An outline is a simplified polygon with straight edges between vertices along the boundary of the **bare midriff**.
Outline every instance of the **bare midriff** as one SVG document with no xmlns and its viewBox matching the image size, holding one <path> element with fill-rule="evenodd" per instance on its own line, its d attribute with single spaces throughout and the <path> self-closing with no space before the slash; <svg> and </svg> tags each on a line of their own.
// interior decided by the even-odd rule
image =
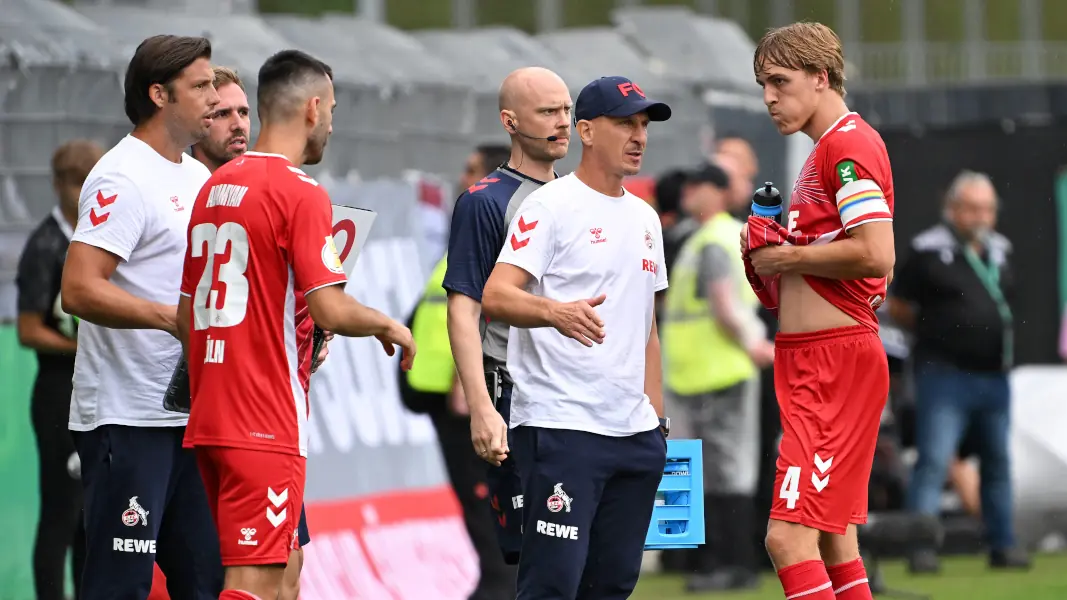
<svg viewBox="0 0 1067 600">
<path fill-rule="evenodd" d="M 804 333 L 858 325 L 857 321 L 826 300 L 808 284 L 801 274 L 782 274 L 779 284 L 779 330 L 783 333 Z"/>
</svg>

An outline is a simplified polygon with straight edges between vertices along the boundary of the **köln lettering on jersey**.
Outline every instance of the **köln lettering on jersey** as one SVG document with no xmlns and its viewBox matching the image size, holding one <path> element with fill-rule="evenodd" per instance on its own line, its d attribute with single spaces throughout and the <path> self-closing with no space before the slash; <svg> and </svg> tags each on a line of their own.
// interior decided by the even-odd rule
<svg viewBox="0 0 1067 600">
<path fill-rule="evenodd" d="M 642 259 L 642 270 L 651 273 L 655 275 L 658 271 L 658 267 L 656 262 L 646 259 Z"/>
<path fill-rule="evenodd" d="M 224 359 L 225 340 L 219 340 L 208 337 L 206 343 L 206 347 L 204 363 L 218 364 L 222 364 Z"/>
<path fill-rule="evenodd" d="M 220 184 L 212 187 L 209 193 L 209 197 L 206 206 L 211 207 L 219 206 L 224 207 L 238 207 L 249 188 L 230 184 Z"/>
</svg>

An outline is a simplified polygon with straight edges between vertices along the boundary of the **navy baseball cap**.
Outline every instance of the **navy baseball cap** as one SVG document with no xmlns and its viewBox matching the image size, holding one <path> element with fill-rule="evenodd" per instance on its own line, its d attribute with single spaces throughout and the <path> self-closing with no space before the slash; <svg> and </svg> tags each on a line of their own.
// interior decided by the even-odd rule
<svg viewBox="0 0 1067 600">
<path fill-rule="evenodd" d="M 649 100 L 641 88 L 629 79 L 621 76 L 608 76 L 592 81 L 581 90 L 574 107 L 575 122 L 582 120 L 591 120 L 601 116 L 626 117 L 645 111 L 651 121 L 667 121 L 671 115 L 671 108 L 665 103 Z"/>
</svg>

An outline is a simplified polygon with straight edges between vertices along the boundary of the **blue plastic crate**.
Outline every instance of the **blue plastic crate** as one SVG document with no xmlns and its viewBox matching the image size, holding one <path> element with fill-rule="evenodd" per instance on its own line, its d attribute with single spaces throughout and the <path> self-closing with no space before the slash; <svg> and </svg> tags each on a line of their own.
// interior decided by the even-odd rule
<svg viewBox="0 0 1067 600">
<path fill-rule="evenodd" d="M 694 548 L 705 543 L 702 440 L 667 440 L 667 461 L 657 495 L 651 522 L 646 537 L 645 550 L 654 550 Z"/>
</svg>

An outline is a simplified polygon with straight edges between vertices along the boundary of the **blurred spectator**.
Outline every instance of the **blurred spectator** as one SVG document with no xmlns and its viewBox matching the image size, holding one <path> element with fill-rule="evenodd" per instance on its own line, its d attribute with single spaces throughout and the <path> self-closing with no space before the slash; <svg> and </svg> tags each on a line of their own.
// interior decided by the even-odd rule
<svg viewBox="0 0 1067 600">
<path fill-rule="evenodd" d="M 993 183 L 986 174 L 964 171 L 955 178 L 945 199 L 944 222 L 919 234 L 911 243 L 911 252 L 901 266 L 893 283 L 890 312 L 897 324 L 913 330 L 916 391 L 916 444 L 918 456 L 908 491 L 907 508 L 923 514 L 938 514 L 947 471 L 958 452 L 965 432 L 972 429 L 980 466 L 981 510 L 990 549 L 989 566 L 996 568 L 1029 568 L 1030 560 L 1024 551 L 1016 547 L 1012 519 L 1012 488 L 1009 453 L 1010 389 L 1008 375 L 1013 363 L 1013 317 L 1009 302 L 1013 289 L 1013 275 L 1009 262 L 1012 244 L 995 230 L 998 199 Z M 940 565 L 934 549 L 925 548 L 911 554 L 909 566 L 915 572 L 936 572 Z"/>
<path fill-rule="evenodd" d="M 485 464 L 476 454 L 472 446 L 468 406 L 455 371 L 447 330 L 447 295 L 442 285 L 447 267 L 447 254 L 436 265 L 421 299 L 406 324 L 411 330 L 419 350 L 419 361 L 409 372 L 398 368 L 398 386 L 402 401 L 410 411 L 429 416 L 436 432 L 449 478 L 462 510 L 466 528 L 479 558 L 480 577 L 478 586 L 470 596 L 471 600 L 495 600 L 514 596 L 516 569 L 504 563 L 492 524 L 493 515 L 487 502 L 489 493 Z M 509 160 L 510 149 L 506 146 L 479 146 L 468 158 L 459 181 L 462 192 Z"/>
<path fill-rule="evenodd" d="M 498 167 L 504 164 L 509 160 L 511 152 L 509 146 L 496 144 L 480 145 L 467 157 L 463 172 L 458 182 L 457 195 L 466 190 Z"/>
<path fill-rule="evenodd" d="M 65 565 L 68 549 L 73 549 L 72 556 L 76 595 L 85 554 L 84 526 L 81 516 L 83 497 L 82 486 L 76 477 L 80 475 L 80 464 L 67 424 L 71 398 L 78 320 L 61 309 L 60 286 L 65 257 L 78 217 L 78 205 L 82 184 L 103 153 L 103 149 L 91 141 L 75 140 L 58 147 L 52 158 L 53 187 L 59 202 L 29 237 L 19 262 L 17 277 L 18 297 L 17 330 L 20 344 L 36 352 L 38 371 L 31 399 L 31 420 L 36 436 L 39 459 L 40 513 L 33 556 L 33 566 L 36 597 L 42 600 L 60 600 L 64 599 Z"/>
<path fill-rule="evenodd" d="M 759 478 L 756 495 L 757 509 L 756 513 L 757 527 L 753 529 L 753 545 L 757 550 L 758 556 L 769 564 L 769 559 L 764 552 L 765 520 L 762 515 L 769 513 L 774 494 L 775 462 L 777 458 L 777 446 L 781 428 L 777 398 L 774 390 L 773 365 L 767 365 L 760 370 L 758 386 L 759 390 Z M 748 216 L 759 170 L 759 162 L 754 150 L 747 140 L 735 134 L 728 134 L 718 139 L 712 161 L 726 171 L 729 178 L 729 212 L 743 222 Z M 767 331 L 767 339 L 772 342 L 777 329 L 777 317 L 760 305 L 756 313 Z"/>
<path fill-rule="evenodd" d="M 759 171 L 758 159 L 752 145 L 744 138 L 736 134 L 727 134 L 720 137 L 716 144 L 715 154 L 719 156 L 728 155 L 736 159 L 740 164 L 742 168 L 740 175 L 747 181 L 751 181 Z"/>
<path fill-rule="evenodd" d="M 713 161 L 727 172 L 730 180 L 730 203 L 733 207 L 730 211 L 739 218 L 747 217 L 751 198 L 755 189 L 755 179 L 759 171 L 759 164 L 758 159 L 752 147 L 745 139 L 735 135 L 727 135 L 718 141 Z"/>
<path fill-rule="evenodd" d="M 683 170 L 674 170 L 663 174 L 655 183 L 655 196 L 664 236 L 664 245 L 665 265 L 669 278 L 671 270 L 679 252 L 686 239 L 699 227 L 698 223 L 689 217 L 684 211 L 681 203 L 683 190 L 686 184 L 688 173 Z"/>
<path fill-rule="evenodd" d="M 773 362 L 773 345 L 767 340 L 765 328 L 756 316 L 757 301 L 744 276 L 738 242 L 742 223 L 730 215 L 731 202 L 730 183 L 727 173 L 717 165 L 706 165 L 692 175 L 683 192 L 682 208 L 700 225 L 681 248 L 672 275 L 672 285 L 667 292 L 662 329 L 666 384 L 676 408 L 681 411 L 694 436 L 703 440 L 706 542 L 696 553 L 696 574 L 688 580 L 687 590 L 696 592 L 754 587 L 758 582 L 755 549 L 745 541 L 752 540 L 759 459 L 759 420 L 758 369 Z"/>
</svg>

